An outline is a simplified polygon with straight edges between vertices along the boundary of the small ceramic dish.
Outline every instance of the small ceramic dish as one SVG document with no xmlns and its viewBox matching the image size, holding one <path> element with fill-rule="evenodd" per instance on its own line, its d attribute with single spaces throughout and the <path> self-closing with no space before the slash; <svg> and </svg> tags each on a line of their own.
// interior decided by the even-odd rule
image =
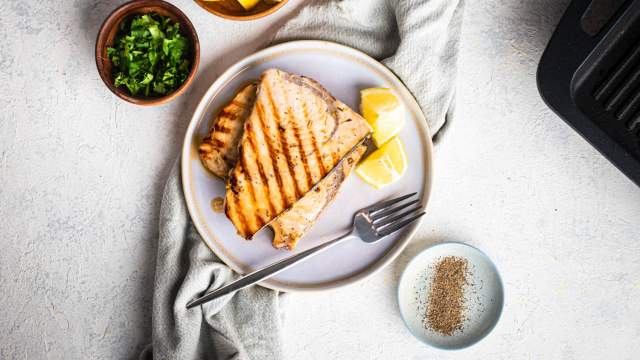
<svg viewBox="0 0 640 360">
<path fill-rule="evenodd" d="M 424 250 L 414 257 L 409 263 L 402 274 L 398 288 L 398 300 L 400 312 L 406 326 L 415 337 L 430 346 L 445 350 L 455 350 L 465 348 L 478 342 L 491 332 L 497 323 L 502 312 L 504 297 L 502 281 L 494 264 L 485 254 L 476 248 L 466 244 L 450 242 L 435 245 Z M 424 321 L 429 305 L 430 285 L 434 275 L 435 265 L 446 256 L 453 256 L 463 258 L 468 261 L 467 284 L 464 289 L 465 305 L 465 319 L 462 324 L 462 330 L 455 331 L 451 336 L 443 335 L 425 326 Z"/>
<path fill-rule="evenodd" d="M 168 102 L 183 93 L 191 84 L 196 74 L 199 63 L 200 49 L 198 37 L 194 26 L 183 12 L 170 3 L 160 0 L 135 0 L 124 4 L 117 8 L 106 18 L 99 31 L 95 47 L 96 64 L 101 77 L 107 87 L 117 96 L 126 101 L 139 105 L 151 106 Z M 190 41 L 190 59 L 191 69 L 185 81 L 175 90 L 167 95 L 156 97 L 140 95 L 131 95 L 126 88 L 114 86 L 112 64 L 107 55 L 107 48 L 113 45 L 122 21 L 133 15 L 144 14 L 152 12 L 168 17 L 173 21 L 180 24 L 180 33 Z"/>
<path fill-rule="evenodd" d="M 250 10 L 246 10 L 239 4 L 237 0 L 219 0 L 217 1 L 195 0 L 197 4 L 213 14 L 226 19 L 242 21 L 253 20 L 261 18 L 273 13 L 284 6 L 288 0 L 284 0 L 277 2 L 270 2 L 266 0 L 260 1 L 255 7 Z"/>
</svg>

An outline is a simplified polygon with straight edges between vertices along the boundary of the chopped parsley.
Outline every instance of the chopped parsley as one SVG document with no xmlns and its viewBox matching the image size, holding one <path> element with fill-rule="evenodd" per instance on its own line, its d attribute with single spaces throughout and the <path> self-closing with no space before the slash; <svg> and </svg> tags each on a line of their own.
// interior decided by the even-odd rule
<svg viewBox="0 0 640 360">
<path fill-rule="evenodd" d="M 119 33 L 115 40 L 114 47 L 107 47 L 107 54 L 113 65 L 114 84 L 116 87 L 125 86 L 132 95 L 159 96 L 166 95 L 179 87 L 186 79 L 190 71 L 190 63 L 186 57 L 190 51 L 188 40 L 179 33 L 179 23 L 173 23 L 170 18 L 153 13 L 136 16 L 121 23 Z"/>
</svg>

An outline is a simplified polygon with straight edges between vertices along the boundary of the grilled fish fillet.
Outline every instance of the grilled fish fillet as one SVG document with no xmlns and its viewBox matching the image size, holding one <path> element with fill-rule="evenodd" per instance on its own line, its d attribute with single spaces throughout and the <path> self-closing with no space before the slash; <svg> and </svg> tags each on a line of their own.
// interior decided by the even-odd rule
<svg viewBox="0 0 640 360">
<path fill-rule="evenodd" d="M 293 249 L 306 232 L 311 228 L 322 212 L 334 199 L 343 181 L 359 161 L 366 149 L 366 145 L 361 145 L 351 153 L 338 165 L 339 169 L 322 179 L 314 190 L 308 192 L 298 201 L 272 221 L 269 225 L 274 231 L 273 245 L 277 248 Z M 229 155 L 222 157 L 222 154 L 231 154 L 237 148 L 243 132 L 243 127 L 255 99 L 256 86 L 252 84 L 241 90 L 234 98 L 219 114 L 214 125 L 200 147 L 200 154 L 203 165 L 210 171 L 221 178 L 225 178 L 228 173 L 228 169 L 233 167 L 237 158 Z M 210 159 L 216 159 L 215 163 Z"/>
<path fill-rule="evenodd" d="M 353 152 L 349 154 L 345 160 L 337 165 L 338 168 L 319 182 L 315 189 L 308 192 L 297 202 L 290 208 L 284 212 L 269 224 L 274 232 L 273 246 L 277 248 L 285 248 L 291 250 L 296 246 L 298 242 L 317 220 L 323 211 L 334 199 L 342 183 L 346 178 L 365 152 L 367 147 L 364 145 L 359 145 Z"/>
<path fill-rule="evenodd" d="M 245 123 L 241 141 L 238 162 L 229 174 L 225 202 L 225 212 L 243 238 L 249 239 L 259 230 L 292 206 L 317 184 L 337 165 L 339 161 L 371 132 L 370 126 L 360 115 L 341 102 L 332 97 L 323 87 L 313 80 L 274 69 L 264 71 L 258 86 L 258 93 L 251 113 Z"/>
<path fill-rule="evenodd" d="M 244 88 L 235 96 L 233 100 L 222 109 L 218 115 L 210 134 L 203 140 L 199 148 L 199 153 L 202 164 L 211 172 L 221 178 L 226 178 L 231 168 L 236 164 L 239 153 L 238 144 L 242 136 L 244 123 L 250 113 L 256 97 L 257 84 L 250 84 Z"/>
</svg>

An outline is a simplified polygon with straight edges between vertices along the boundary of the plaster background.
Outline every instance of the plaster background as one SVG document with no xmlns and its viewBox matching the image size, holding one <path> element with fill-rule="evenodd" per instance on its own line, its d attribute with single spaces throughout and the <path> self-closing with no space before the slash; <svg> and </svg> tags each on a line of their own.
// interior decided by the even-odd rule
<svg viewBox="0 0 640 360">
<path fill-rule="evenodd" d="M 640 350 L 640 206 L 640 190 L 542 104 L 535 85 L 535 66 L 568 1 L 468 0 L 463 31 L 458 86 L 458 113 L 447 139 L 437 151 L 434 193 L 424 225 L 427 237 L 416 238 L 399 259 L 383 271 L 356 285 L 325 293 L 289 295 L 287 314 L 287 349 L 292 359 L 350 358 L 355 359 L 568 359 L 633 358 Z M 304 2 L 293 0 L 275 15 L 252 23 L 230 22 L 214 17 L 189 0 L 173 0 L 190 18 L 198 30 L 202 48 L 201 69 L 191 89 L 175 101 L 159 107 L 141 108 L 121 101 L 108 92 L 95 69 L 93 50 L 96 33 L 105 16 L 122 1 L 0 1 L 0 247 L 0 359 L 133 359 L 150 338 L 150 308 L 160 197 L 166 174 L 178 154 L 186 125 L 199 99 L 216 76 L 236 60 L 261 46 L 278 23 Z M 411 256 L 428 245 L 445 240 L 467 241 L 488 253 L 501 271 L 507 292 L 503 318 L 490 336 L 470 349 L 457 352 L 435 351 L 414 340 L 402 324 L 394 296 L 399 274 Z"/>
</svg>

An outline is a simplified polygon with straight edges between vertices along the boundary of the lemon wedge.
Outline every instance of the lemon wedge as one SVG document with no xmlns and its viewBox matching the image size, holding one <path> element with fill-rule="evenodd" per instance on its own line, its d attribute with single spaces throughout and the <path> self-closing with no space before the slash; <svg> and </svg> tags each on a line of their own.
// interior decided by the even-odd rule
<svg viewBox="0 0 640 360">
<path fill-rule="evenodd" d="M 238 1 L 242 7 L 246 10 L 250 10 L 257 5 L 260 1 L 261 0 L 238 0 Z"/>
<path fill-rule="evenodd" d="M 398 134 L 404 125 L 405 121 L 405 114 L 403 105 L 390 89 L 384 88 L 370 88 L 361 90 L 361 112 L 364 118 L 369 122 L 373 129 L 373 138 L 375 145 L 379 148 L 388 141 Z"/>
<path fill-rule="evenodd" d="M 360 163 L 356 168 L 356 173 L 366 182 L 376 188 L 380 188 L 384 186 L 392 183 L 400 179 L 406 170 L 408 162 L 403 142 L 397 136 L 375 151 Z"/>
</svg>

